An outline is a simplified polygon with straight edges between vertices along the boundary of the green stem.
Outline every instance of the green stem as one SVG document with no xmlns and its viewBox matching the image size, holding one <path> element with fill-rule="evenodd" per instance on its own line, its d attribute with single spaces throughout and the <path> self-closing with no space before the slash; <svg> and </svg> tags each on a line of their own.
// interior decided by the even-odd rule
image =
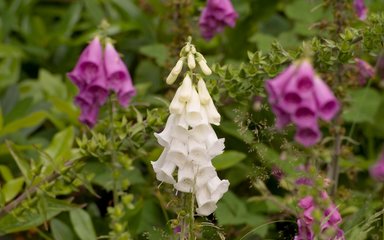
<svg viewBox="0 0 384 240">
<path fill-rule="evenodd" d="M 190 199 L 189 214 L 188 213 L 189 219 L 189 228 L 188 226 L 189 232 L 189 240 L 195 240 L 194 227 L 194 218 L 195 200 L 195 195 L 193 191 L 190 195 Z"/>
<path fill-rule="evenodd" d="M 116 144 L 115 139 L 114 118 L 114 109 L 115 107 L 114 102 L 111 96 L 110 96 L 108 100 L 109 102 L 109 114 L 110 140 L 111 163 L 112 170 L 113 184 L 113 205 L 116 206 L 118 202 L 118 188 L 117 183 L 118 179 L 118 170 L 117 172 L 118 165 L 116 155 L 116 150 L 115 148 Z"/>
</svg>

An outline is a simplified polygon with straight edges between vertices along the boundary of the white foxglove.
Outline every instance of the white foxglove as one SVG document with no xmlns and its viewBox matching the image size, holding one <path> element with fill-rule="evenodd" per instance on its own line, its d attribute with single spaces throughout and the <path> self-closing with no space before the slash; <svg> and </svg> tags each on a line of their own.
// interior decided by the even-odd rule
<svg viewBox="0 0 384 240">
<path fill-rule="evenodd" d="M 206 75 L 211 74 L 211 71 L 202 55 L 196 51 L 195 47 L 189 43 L 181 51 L 181 58 L 171 72 L 172 76 L 179 75 L 182 69 L 182 64 L 186 61 L 190 71 L 186 73 L 182 83 L 177 90 L 173 99 L 169 107 L 170 115 L 163 131 L 155 134 L 159 144 L 165 148 L 158 160 L 152 163 L 157 179 L 160 181 L 172 184 L 177 191 L 194 193 L 196 198 L 198 207 L 195 211 L 201 215 L 208 215 L 214 212 L 217 207 L 216 204 L 227 190 L 228 192 L 229 182 L 226 180 L 220 180 L 212 163 L 212 158 L 222 153 L 224 149 L 224 139 L 219 139 L 214 130 L 210 124 L 220 125 L 221 117 L 216 108 L 210 95 L 203 79 L 199 75 L 192 72 L 195 67 L 197 61 L 202 72 Z M 173 82 L 176 80 L 168 76 L 167 83 Z"/>
</svg>

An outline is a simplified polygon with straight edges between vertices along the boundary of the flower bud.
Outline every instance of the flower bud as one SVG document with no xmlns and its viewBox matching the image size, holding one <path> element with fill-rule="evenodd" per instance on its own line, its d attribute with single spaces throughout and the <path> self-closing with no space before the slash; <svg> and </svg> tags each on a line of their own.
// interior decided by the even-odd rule
<svg viewBox="0 0 384 240">
<path fill-rule="evenodd" d="M 176 75 L 171 71 L 167 78 L 166 79 L 166 83 L 169 85 L 173 84 L 176 80 L 178 76 L 179 75 Z"/>
<path fill-rule="evenodd" d="M 182 102 L 186 102 L 190 100 L 192 92 L 192 81 L 188 74 L 186 74 L 186 75 L 181 86 L 180 87 L 179 100 Z"/>
<path fill-rule="evenodd" d="M 168 76 L 166 80 L 166 83 L 169 85 L 173 84 L 177 78 L 181 71 L 183 66 L 184 58 L 180 58 L 177 62 L 176 64 Z"/>
<path fill-rule="evenodd" d="M 201 104 L 204 105 L 208 104 L 211 99 L 211 98 L 208 91 L 206 87 L 206 85 L 203 79 L 201 77 L 198 82 L 198 87 L 197 85 L 198 91 L 198 92 Z"/>
<path fill-rule="evenodd" d="M 188 66 L 191 70 L 195 68 L 196 66 L 194 55 L 190 52 L 188 55 L 188 60 L 187 58 L 188 64 Z"/>
</svg>

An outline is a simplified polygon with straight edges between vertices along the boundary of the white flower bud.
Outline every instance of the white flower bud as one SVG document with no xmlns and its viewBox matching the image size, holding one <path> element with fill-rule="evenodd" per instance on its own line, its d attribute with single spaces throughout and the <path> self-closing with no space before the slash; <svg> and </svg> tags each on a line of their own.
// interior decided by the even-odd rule
<svg viewBox="0 0 384 240">
<path fill-rule="evenodd" d="M 178 76 L 179 75 L 175 75 L 173 72 L 169 72 L 171 73 L 167 76 L 166 81 L 166 83 L 169 85 L 173 84 L 176 80 Z"/>
<path fill-rule="evenodd" d="M 180 96 L 181 88 L 179 87 L 176 92 L 174 97 L 170 104 L 169 109 L 172 114 L 182 114 L 185 110 L 185 103 L 180 101 Z"/>
<path fill-rule="evenodd" d="M 188 43 L 185 47 L 184 51 L 185 49 L 185 52 L 189 53 L 191 50 L 191 45 Z"/>
<path fill-rule="evenodd" d="M 213 100 L 209 101 L 207 105 L 205 105 L 205 109 L 208 117 L 209 123 L 217 125 L 221 125 L 220 124 L 221 117 L 216 108 L 214 105 Z"/>
<path fill-rule="evenodd" d="M 158 159 L 159 160 L 153 161 L 151 163 L 156 173 L 164 164 L 165 160 L 165 159 L 168 153 L 168 148 L 165 148 Z"/>
<path fill-rule="evenodd" d="M 199 96 L 201 104 L 205 105 L 209 103 L 209 101 L 213 101 L 211 99 L 211 97 L 208 91 L 205 83 L 203 79 L 201 78 L 200 78 L 197 85 L 198 91 Z"/>
<path fill-rule="evenodd" d="M 191 68 L 191 70 L 195 68 L 196 66 L 195 58 L 193 54 L 193 53 L 190 52 L 188 55 L 187 62 L 188 60 L 188 66 L 190 70 Z"/>
<path fill-rule="evenodd" d="M 188 102 L 190 100 L 192 92 L 192 81 L 189 75 L 190 74 L 186 74 L 186 75 L 181 86 L 179 88 L 180 90 L 179 101 L 184 102 Z"/>
<path fill-rule="evenodd" d="M 207 61 L 201 60 L 199 61 L 198 62 L 198 63 L 203 73 L 208 76 L 209 75 L 213 74 L 212 73 L 211 69 L 209 68 L 206 62 Z"/>
<path fill-rule="evenodd" d="M 196 49 L 194 45 L 191 45 L 191 53 L 196 54 Z"/>
<path fill-rule="evenodd" d="M 189 100 L 186 106 L 186 120 L 189 125 L 193 127 L 197 125 L 201 122 L 203 118 L 202 115 L 202 111 L 205 110 L 201 108 L 199 96 L 194 86 L 192 89 L 192 95 L 190 101 Z"/>
</svg>

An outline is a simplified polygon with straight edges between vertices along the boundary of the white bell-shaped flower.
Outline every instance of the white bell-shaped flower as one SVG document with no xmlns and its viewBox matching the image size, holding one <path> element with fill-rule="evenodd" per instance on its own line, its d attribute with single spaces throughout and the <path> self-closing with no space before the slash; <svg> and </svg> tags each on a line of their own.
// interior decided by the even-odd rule
<svg viewBox="0 0 384 240">
<path fill-rule="evenodd" d="M 193 192 L 195 183 L 195 177 L 193 165 L 192 163 L 186 163 L 183 167 L 179 168 L 178 173 L 178 179 L 177 183 L 173 186 L 179 191 L 184 192 Z"/>
<path fill-rule="evenodd" d="M 159 169 L 155 170 L 156 174 L 156 177 L 159 181 L 171 184 L 175 184 L 176 182 L 174 178 L 173 177 L 173 173 L 176 167 L 176 166 L 173 162 L 169 161 L 164 161 L 164 163 Z"/>
<path fill-rule="evenodd" d="M 180 91 L 179 96 L 179 101 L 183 102 L 182 103 L 190 101 L 192 94 L 192 80 L 189 75 L 190 74 L 186 74 L 186 75 L 180 87 L 179 86 Z"/>
<path fill-rule="evenodd" d="M 173 128 L 171 133 L 171 137 L 179 140 L 183 142 L 187 142 L 188 140 L 189 132 L 188 134 L 188 129 L 186 128 L 185 127 L 180 119 L 185 118 L 183 115 L 178 115 L 175 119 L 174 121 Z"/>
<path fill-rule="evenodd" d="M 210 159 L 207 153 L 207 150 L 205 145 L 204 142 L 199 142 L 197 141 L 193 138 L 189 138 L 188 141 L 188 150 L 190 159 L 196 163 L 202 166 L 207 165 L 209 162 L 210 164 Z"/>
<path fill-rule="evenodd" d="M 171 142 L 172 134 L 173 127 L 175 124 L 176 115 L 172 114 L 171 113 L 167 120 L 164 130 L 160 133 L 154 133 L 154 134 L 157 139 L 159 144 L 164 147 L 168 147 L 169 143 Z"/>
<path fill-rule="evenodd" d="M 163 166 L 167 155 L 169 150 L 168 148 L 165 148 L 159 157 L 158 160 L 154 161 L 151 162 L 152 165 L 156 173 L 162 166 Z"/>
<path fill-rule="evenodd" d="M 197 125 L 202 122 L 203 118 L 202 114 L 202 110 L 199 97 L 195 87 L 193 87 L 192 91 L 192 95 L 190 101 L 189 100 L 186 106 L 186 120 L 189 125 L 193 127 Z"/>
<path fill-rule="evenodd" d="M 207 186 L 213 200 L 217 201 L 222 197 L 224 193 L 228 191 L 229 185 L 229 184 L 228 180 L 220 180 L 217 176 L 207 182 Z"/>
<path fill-rule="evenodd" d="M 175 114 L 182 114 L 185 110 L 185 108 L 186 104 L 184 102 L 180 101 L 180 96 L 181 88 L 178 88 L 172 101 L 169 107 L 170 113 Z"/>
<path fill-rule="evenodd" d="M 208 102 L 209 103 L 204 106 L 208 117 L 209 123 L 216 125 L 220 125 L 221 117 L 213 103 L 212 99 Z"/>
<path fill-rule="evenodd" d="M 207 184 L 208 181 L 218 176 L 215 169 L 212 164 L 213 163 L 210 163 L 205 166 L 200 166 L 197 168 L 196 169 L 196 185 L 199 187 L 201 187 Z"/>
<path fill-rule="evenodd" d="M 182 142 L 177 139 L 173 139 L 170 145 L 169 151 L 167 156 L 166 159 L 173 162 L 174 163 L 179 167 L 184 166 L 187 161 L 188 156 L 188 152 L 187 145 L 183 142 Z"/>
<path fill-rule="evenodd" d="M 207 187 L 200 187 L 196 192 L 196 198 L 198 206 L 198 207 L 196 210 L 196 212 L 200 215 L 204 216 L 208 216 L 209 215 L 215 211 L 217 207 L 216 202 L 211 197 L 211 195 Z"/>
</svg>

